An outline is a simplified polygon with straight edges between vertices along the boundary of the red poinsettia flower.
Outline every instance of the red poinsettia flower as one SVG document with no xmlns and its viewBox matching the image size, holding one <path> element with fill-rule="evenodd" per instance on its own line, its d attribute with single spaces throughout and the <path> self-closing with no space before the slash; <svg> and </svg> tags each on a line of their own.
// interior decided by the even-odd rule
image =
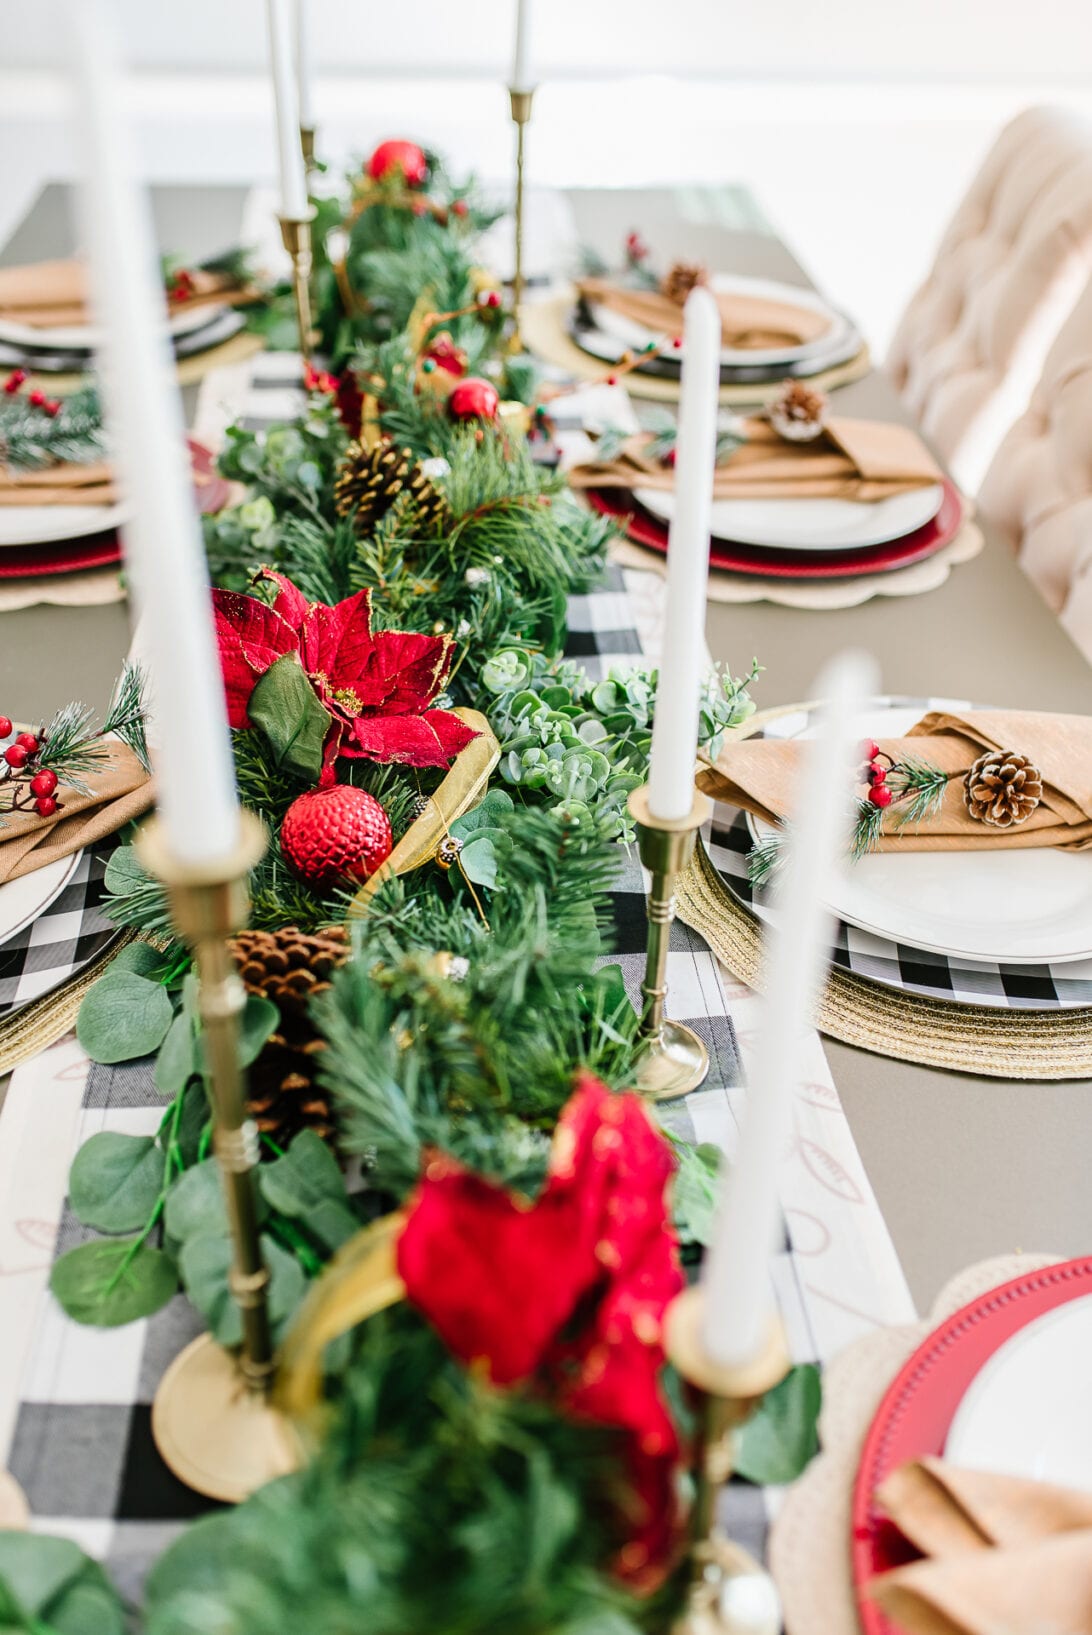
<svg viewBox="0 0 1092 1635">
<path fill-rule="evenodd" d="M 258 679 L 280 658 L 294 653 L 333 721 L 327 742 L 327 764 L 338 754 L 420 766 L 446 766 L 476 734 L 450 711 L 428 707 L 446 683 L 453 655 L 451 637 L 389 631 L 372 633 L 370 592 L 365 590 L 333 606 L 308 601 L 289 579 L 266 568 L 260 575 L 280 587 L 272 607 L 250 595 L 214 590 L 214 613 L 231 726 L 249 727 L 248 704 Z"/>
<path fill-rule="evenodd" d="M 582 1076 L 557 1125 L 546 1183 L 534 1206 L 440 1154 L 429 1159 L 398 1244 L 398 1268 L 410 1298 L 460 1359 L 483 1368 L 498 1387 L 530 1381 L 565 1413 L 626 1432 L 629 1479 L 618 1509 L 627 1541 L 618 1552 L 615 1569 L 639 1591 L 654 1590 L 671 1568 L 680 1541 L 679 1436 L 661 1388 L 663 1312 L 684 1284 L 664 1195 L 674 1164 L 667 1142 L 653 1127 L 638 1097 L 613 1094 L 589 1074 Z"/>
</svg>

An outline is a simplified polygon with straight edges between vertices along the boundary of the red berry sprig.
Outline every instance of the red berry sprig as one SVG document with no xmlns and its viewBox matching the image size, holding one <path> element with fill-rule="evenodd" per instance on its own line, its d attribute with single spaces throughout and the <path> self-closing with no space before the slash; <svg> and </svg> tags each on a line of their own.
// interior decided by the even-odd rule
<svg viewBox="0 0 1092 1635">
<path fill-rule="evenodd" d="M 9 773 L 0 788 L 8 795 L 7 803 L 0 805 L 1 812 L 28 812 L 33 810 L 42 818 L 52 817 L 63 808 L 56 796 L 59 781 L 56 773 L 50 768 L 36 766 L 44 745 L 34 733 L 22 732 L 0 753 Z M 13 731 L 11 718 L 0 716 L 0 739 L 10 737 Z"/>
<path fill-rule="evenodd" d="M 888 771 L 894 769 L 895 764 L 891 757 L 885 754 L 873 740 L 866 740 L 861 747 L 863 759 L 858 780 L 868 786 L 868 799 L 874 806 L 882 809 L 890 805 L 894 797 L 892 791 L 887 785 Z"/>
</svg>

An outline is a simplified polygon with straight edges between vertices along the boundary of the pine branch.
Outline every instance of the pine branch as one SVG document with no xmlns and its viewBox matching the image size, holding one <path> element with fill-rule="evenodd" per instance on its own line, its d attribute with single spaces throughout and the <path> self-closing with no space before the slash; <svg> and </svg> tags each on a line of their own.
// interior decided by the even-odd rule
<svg viewBox="0 0 1092 1635">
<path fill-rule="evenodd" d="M 0 463 L 14 470 L 37 470 L 58 463 L 88 464 L 102 459 L 105 449 L 105 436 L 97 393 L 90 387 L 62 399 L 59 411 L 52 416 L 42 408 L 33 406 L 23 393 L 4 394 L 0 399 Z"/>
</svg>

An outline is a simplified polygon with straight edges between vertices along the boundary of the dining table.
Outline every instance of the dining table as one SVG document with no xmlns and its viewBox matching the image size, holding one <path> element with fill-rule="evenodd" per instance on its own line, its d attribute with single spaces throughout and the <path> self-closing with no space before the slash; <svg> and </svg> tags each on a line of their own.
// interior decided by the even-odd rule
<svg viewBox="0 0 1092 1635">
<path fill-rule="evenodd" d="M 1092 1146 L 1092 1080 L 1031 1083 L 920 1066 L 824 1039 L 831 1074 L 916 1304 L 925 1311 L 945 1279 L 970 1262 L 1025 1249 L 1066 1256 L 1087 1250 L 1089 1218 L 1083 1156 Z M 1074 713 L 1092 709 L 1092 673 L 987 517 L 980 517 L 986 546 L 974 559 L 956 566 L 941 586 L 921 595 L 883 598 L 839 610 L 802 609 L 761 601 L 744 605 L 708 604 L 706 634 L 712 657 L 745 671 L 754 656 L 763 668 L 754 692 L 760 709 L 804 701 L 824 660 L 841 649 L 862 649 L 876 656 L 887 694 L 962 698 L 995 706 Z M 579 189 L 566 190 L 579 241 L 610 260 L 629 230 L 639 230 L 656 262 L 693 257 L 719 270 L 811 286 L 806 269 L 747 194 L 737 189 Z M 72 697 L 101 708 L 130 643 L 129 607 L 120 602 L 77 608 L 40 605 L 0 614 L 0 708 L 14 719 L 39 719 Z M 247 187 L 220 185 L 160 185 L 151 190 L 160 246 L 196 259 L 238 242 Z M 77 241 L 70 189 L 55 182 L 45 187 L 0 254 L 0 266 L 69 254 Z M 836 392 L 838 412 L 867 419 L 907 420 L 906 412 L 880 365 Z M 192 416 L 196 391 L 184 394 Z"/>
</svg>

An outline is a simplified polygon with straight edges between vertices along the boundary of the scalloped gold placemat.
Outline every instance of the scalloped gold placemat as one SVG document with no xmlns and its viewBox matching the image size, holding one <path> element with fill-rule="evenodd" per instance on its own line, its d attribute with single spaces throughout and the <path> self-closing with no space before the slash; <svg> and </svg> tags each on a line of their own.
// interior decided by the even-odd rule
<svg viewBox="0 0 1092 1635">
<path fill-rule="evenodd" d="M 119 933 L 95 960 L 57 989 L 22 1007 L 0 1023 L 0 1075 L 6 1075 L 21 1063 L 53 1044 L 74 1026 L 81 1001 L 89 988 L 101 976 L 123 946 L 136 939 L 136 933 L 126 930 Z"/>
<path fill-rule="evenodd" d="M 1092 1008 L 1045 1012 L 1003 1010 L 941 1001 L 876 985 L 839 968 L 833 968 L 815 1014 L 815 1025 L 825 1035 L 894 1059 L 1000 1078 L 1054 1081 L 1092 1077 Z M 762 990 L 762 926 L 724 887 L 700 840 L 692 864 L 679 881 L 676 900 L 679 919 L 702 935 L 732 974 L 752 988 Z"/>
<path fill-rule="evenodd" d="M 545 299 L 525 302 L 519 311 L 519 333 L 525 349 L 581 380 L 603 381 L 611 372 L 611 366 L 584 353 L 571 339 L 565 326 L 575 300 L 575 293 L 570 289 Z M 861 378 L 870 372 L 872 364 L 868 347 L 864 344 L 856 356 L 845 363 L 807 378 L 807 384 L 815 389 L 830 390 Z M 677 382 L 632 371 L 625 375 L 626 389 L 633 398 L 662 402 L 678 402 L 679 386 Z M 720 387 L 719 400 L 722 405 L 766 403 L 775 398 L 784 383 L 780 379 L 755 386 L 728 385 Z"/>
</svg>

